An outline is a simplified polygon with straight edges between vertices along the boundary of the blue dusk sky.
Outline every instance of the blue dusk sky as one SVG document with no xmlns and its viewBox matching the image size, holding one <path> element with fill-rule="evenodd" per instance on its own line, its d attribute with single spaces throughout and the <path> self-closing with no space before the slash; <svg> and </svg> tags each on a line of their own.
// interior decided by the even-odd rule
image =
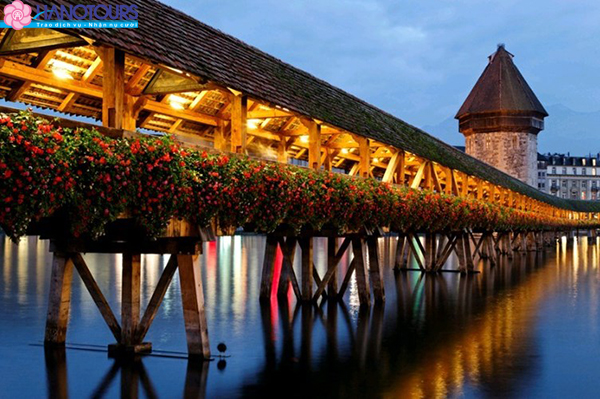
<svg viewBox="0 0 600 399">
<path fill-rule="evenodd" d="M 463 138 L 457 131 L 457 123 L 448 119 L 453 117 L 486 65 L 488 55 L 494 52 L 498 43 L 505 43 L 507 50 L 515 55 L 515 63 L 551 115 L 546 121 L 546 131 L 540 134 L 540 151 L 566 151 L 563 138 L 573 138 L 574 132 L 563 132 L 571 124 L 581 125 L 599 116 L 600 84 L 600 2 L 596 0 L 573 1 L 549 0 L 416 0 L 326 1 L 220 0 L 216 1 L 162 0 L 168 4 L 202 21 L 339 87 L 453 144 L 462 144 Z M 589 139 L 597 135 L 590 130 L 596 124 L 590 122 L 578 135 L 583 142 L 573 144 L 572 151 L 599 151 L 600 147 L 591 149 Z"/>
</svg>

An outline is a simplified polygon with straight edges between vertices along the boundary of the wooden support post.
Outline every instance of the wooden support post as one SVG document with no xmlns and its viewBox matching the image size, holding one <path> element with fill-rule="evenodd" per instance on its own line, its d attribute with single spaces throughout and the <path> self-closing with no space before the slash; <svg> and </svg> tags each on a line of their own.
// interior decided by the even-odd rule
<svg viewBox="0 0 600 399">
<path fill-rule="evenodd" d="M 379 258 L 378 247 L 378 241 L 377 237 L 371 236 L 367 238 L 368 251 L 369 255 L 369 274 L 371 278 L 371 282 L 373 289 L 374 298 L 376 302 L 380 303 L 385 301 L 385 293 L 382 274 L 381 266 Z"/>
<path fill-rule="evenodd" d="M 467 269 L 465 251 L 463 233 L 458 233 L 457 236 L 456 241 L 457 241 L 455 249 L 457 254 L 459 265 L 459 266 L 458 270 L 462 273 L 466 273 Z"/>
<path fill-rule="evenodd" d="M 125 107 L 125 53 L 121 50 L 116 49 L 113 47 L 104 46 L 99 49 L 99 54 L 102 59 L 103 65 L 103 83 L 102 122 L 103 126 L 120 129 L 124 127 Z M 131 122 L 127 121 L 127 125 L 130 126 Z"/>
<path fill-rule="evenodd" d="M 365 263 L 363 245 L 363 240 L 357 237 L 352 239 L 352 245 L 355 258 L 353 262 L 355 266 L 356 278 L 359 300 L 361 306 L 366 306 L 370 305 L 370 291 L 368 271 Z"/>
<path fill-rule="evenodd" d="M 496 266 L 497 260 L 496 254 L 497 255 L 495 248 L 494 250 L 492 233 L 489 233 L 487 236 L 486 242 L 488 258 L 489 258 L 491 267 L 492 267 Z"/>
<path fill-rule="evenodd" d="M 281 274 L 278 287 L 278 297 L 283 298 L 287 297 L 287 294 L 290 282 L 292 283 L 292 287 L 297 299 L 299 300 L 301 296 L 300 290 L 293 268 L 296 250 L 297 239 L 289 236 L 285 242 L 281 237 L 279 241 L 281 251 L 282 249 L 283 258 Z"/>
<path fill-rule="evenodd" d="M 394 266 L 394 270 L 406 269 L 406 262 L 405 253 L 408 247 L 407 242 L 407 238 L 403 235 L 399 235 L 397 243 L 395 261 Z"/>
<path fill-rule="evenodd" d="M 278 242 L 277 237 L 271 235 L 267 235 L 266 242 L 265 252 L 263 264 L 260 293 L 259 297 L 261 301 L 269 301 L 271 297 L 276 254 L 277 252 Z"/>
<path fill-rule="evenodd" d="M 67 326 L 69 317 L 71 294 L 71 290 L 73 267 L 73 263 L 68 254 L 56 252 L 53 255 L 53 259 L 48 309 L 45 332 L 45 344 L 64 344 L 66 339 Z"/>
<path fill-rule="evenodd" d="M 355 140 L 358 142 L 359 146 L 360 166 L 359 165 L 360 172 L 360 176 L 367 179 L 370 175 L 371 159 L 371 152 L 369 143 L 369 139 L 359 136 L 355 136 Z"/>
<path fill-rule="evenodd" d="M 139 254 L 125 253 L 123 256 L 122 279 L 122 292 L 121 327 L 122 331 L 120 344 L 127 346 L 133 346 L 139 342 L 135 342 L 135 333 L 139 324 L 140 312 L 140 293 L 141 271 L 141 257 Z"/>
<path fill-rule="evenodd" d="M 473 253 L 471 250 L 470 239 L 469 234 L 467 233 L 463 233 L 464 250 L 465 254 L 467 271 L 470 272 L 474 271 Z"/>
<path fill-rule="evenodd" d="M 231 152 L 236 153 L 245 153 L 247 141 L 247 96 L 240 94 L 234 94 L 232 99 L 231 110 Z"/>
<path fill-rule="evenodd" d="M 183 310 L 189 356 L 197 356 L 204 359 L 210 359 L 210 350 L 204 302 L 203 288 L 201 274 L 200 259 L 198 255 L 177 255 L 177 262 L 179 267 L 179 271 Z"/>
<path fill-rule="evenodd" d="M 308 128 L 309 138 L 309 168 L 317 170 L 321 169 L 321 126 L 312 120 L 306 123 Z"/>
<path fill-rule="evenodd" d="M 226 132 L 226 122 L 219 118 L 217 127 L 214 128 L 214 139 L 213 144 L 215 149 L 221 151 L 226 151 L 229 149 L 227 145 Z"/>
<path fill-rule="evenodd" d="M 328 285 L 327 292 L 329 297 L 333 298 L 337 296 L 338 287 L 338 283 L 336 274 L 337 264 L 339 263 L 336 258 L 337 250 L 337 237 L 328 237 L 328 248 L 327 252 L 328 256 L 328 265 L 327 269 L 329 273 L 333 273 L 333 275 L 330 279 Z"/>
<path fill-rule="evenodd" d="M 299 242 L 302 253 L 301 263 L 302 273 L 302 289 L 301 298 L 303 302 L 308 302 L 312 300 L 313 284 L 313 270 L 314 266 L 313 261 L 313 243 L 311 237 L 304 237 L 299 239 Z"/>
</svg>

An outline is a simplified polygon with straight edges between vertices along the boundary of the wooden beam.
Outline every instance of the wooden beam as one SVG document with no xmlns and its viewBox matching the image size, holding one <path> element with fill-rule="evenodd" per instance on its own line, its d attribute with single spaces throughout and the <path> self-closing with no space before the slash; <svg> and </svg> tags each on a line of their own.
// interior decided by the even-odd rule
<svg viewBox="0 0 600 399">
<path fill-rule="evenodd" d="M 244 95 L 234 95 L 233 97 L 231 115 L 231 152 L 238 153 L 245 153 L 247 141 L 247 114 L 248 98 Z"/>
<path fill-rule="evenodd" d="M 321 167 L 321 126 L 314 121 L 311 120 L 306 123 L 308 128 L 309 142 L 309 167 L 318 171 Z"/>
<path fill-rule="evenodd" d="M 382 182 L 387 183 L 393 183 L 395 175 L 397 174 L 398 165 L 400 161 L 400 155 L 402 158 L 404 154 L 399 152 L 395 152 L 392 156 L 389 161 L 386 170 L 382 179 Z"/>
<path fill-rule="evenodd" d="M 89 293 L 95 303 L 107 325 L 118 343 L 121 339 L 121 328 L 111 308 L 92 275 L 81 254 L 78 253 L 72 256 L 72 261 Z"/>
<path fill-rule="evenodd" d="M 360 159 L 359 164 L 360 176 L 364 178 L 370 177 L 371 163 L 371 151 L 370 146 L 369 139 L 361 136 L 355 136 L 354 139 L 358 142 L 359 146 L 359 153 Z"/>
<path fill-rule="evenodd" d="M 122 280 L 121 337 L 120 343 L 127 346 L 131 346 L 137 344 L 136 340 L 136 332 L 140 316 L 140 297 L 141 293 L 140 289 L 141 275 L 141 254 L 123 253 Z"/>
<path fill-rule="evenodd" d="M 84 95 L 96 98 L 103 98 L 103 88 L 81 81 L 74 80 L 64 81 L 58 79 L 52 74 L 45 71 L 39 70 L 9 61 L 3 60 L 0 64 L 0 74 L 16 79 L 24 80 L 30 80 L 37 83 L 80 95 Z M 189 110 L 176 110 L 165 104 L 150 100 L 148 100 L 144 107 L 148 111 L 213 126 L 217 126 L 219 118 L 212 116 Z"/>
<path fill-rule="evenodd" d="M 54 344 L 64 344 L 65 342 L 70 308 L 73 262 L 67 254 L 59 253 L 54 253 L 53 258 L 48 309 L 45 331 L 45 343 Z"/>
<path fill-rule="evenodd" d="M 143 88 L 138 88 L 137 86 L 139 83 L 147 73 L 150 70 L 151 66 L 147 64 L 142 64 L 134 74 L 129 80 L 126 85 L 125 91 L 132 95 L 138 95 L 142 92 Z"/>
<path fill-rule="evenodd" d="M 427 165 L 427 161 L 423 161 L 419 167 L 411 183 L 410 182 L 410 187 L 414 189 L 418 189 L 420 186 L 421 182 L 423 179 L 425 173 L 425 169 Z"/>
<path fill-rule="evenodd" d="M 142 318 L 138 326 L 136 333 L 136 342 L 142 342 L 156 315 L 162 302 L 168 288 L 177 269 L 177 260 L 176 255 L 171 255 L 169 260 L 163 271 Z"/>
<path fill-rule="evenodd" d="M 206 359 L 210 359 L 210 349 L 205 311 L 203 288 L 201 274 L 201 270 L 200 259 L 198 255 L 177 255 L 177 261 L 179 268 L 180 283 L 183 307 L 183 311 L 189 355 Z"/>
<path fill-rule="evenodd" d="M 293 117 L 294 115 L 288 112 L 283 111 L 275 109 L 269 110 L 261 110 L 257 110 L 249 111 L 247 115 L 248 119 L 261 119 L 280 118 Z"/>
<path fill-rule="evenodd" d="M 430 172 L 433 182 L 433 187 L 438 193 L 442 193 L 443 191 L 436 171 L 435 166 L 433 162 L 430 162 Z"/>
<path fill-rule="evenodd" d="M 144 107 L 144 109 L 152 112 L 186 120 L 212 126 L 217 126 L 219 119 L 213 116 L 203 114 L 189 110 L 176 110 L 172 108 L 167 104 L 158 102 L 149 99 Z"/>
<path fill-rule="evenodd" d="M 117 128 L 123 128 L 123 124 L 125 113 L 124 107 L 125 99 L 125 53 L 112 47 L 103 46 L 100 52 L 103 63 L 103 97 L 102 120 L 103 126 Z"/>
</svg>

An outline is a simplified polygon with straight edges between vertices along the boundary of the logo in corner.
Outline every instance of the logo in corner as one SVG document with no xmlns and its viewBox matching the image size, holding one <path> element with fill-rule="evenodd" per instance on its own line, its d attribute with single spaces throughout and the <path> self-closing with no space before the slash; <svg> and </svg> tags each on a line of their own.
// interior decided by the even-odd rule
<svg viewBox="0 0 600 399">
<path fill-rule="evenodd" d="M 29 5 L 23 4 L 20 0 L 16 0 L 11 4 L 4 6 L 4 22 L 16 30 L 19 30 L 26 26 L 30 24 L 32 20 L 31 15 L 31 8 Z"/>
</svg>

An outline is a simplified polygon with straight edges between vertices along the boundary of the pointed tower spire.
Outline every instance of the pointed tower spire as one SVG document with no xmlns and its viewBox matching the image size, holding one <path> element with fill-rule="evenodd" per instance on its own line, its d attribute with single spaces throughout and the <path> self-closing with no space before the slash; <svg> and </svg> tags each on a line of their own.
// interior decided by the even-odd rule
<svg viewBox="0 0 600 399">
<path fill-rule="evenodd" d="M 467 153 L 536 187 L 537 134 L 544 128 L 544 119 L 548 114 L 513 62 L 514 56 L 506 50 L 504 44 L 499 44 L 496 52 L 488 57 L 489 61 L 485 69 L 455 117 L 459 120 L 459 131 L 465 135 Z"/>
</svg>

